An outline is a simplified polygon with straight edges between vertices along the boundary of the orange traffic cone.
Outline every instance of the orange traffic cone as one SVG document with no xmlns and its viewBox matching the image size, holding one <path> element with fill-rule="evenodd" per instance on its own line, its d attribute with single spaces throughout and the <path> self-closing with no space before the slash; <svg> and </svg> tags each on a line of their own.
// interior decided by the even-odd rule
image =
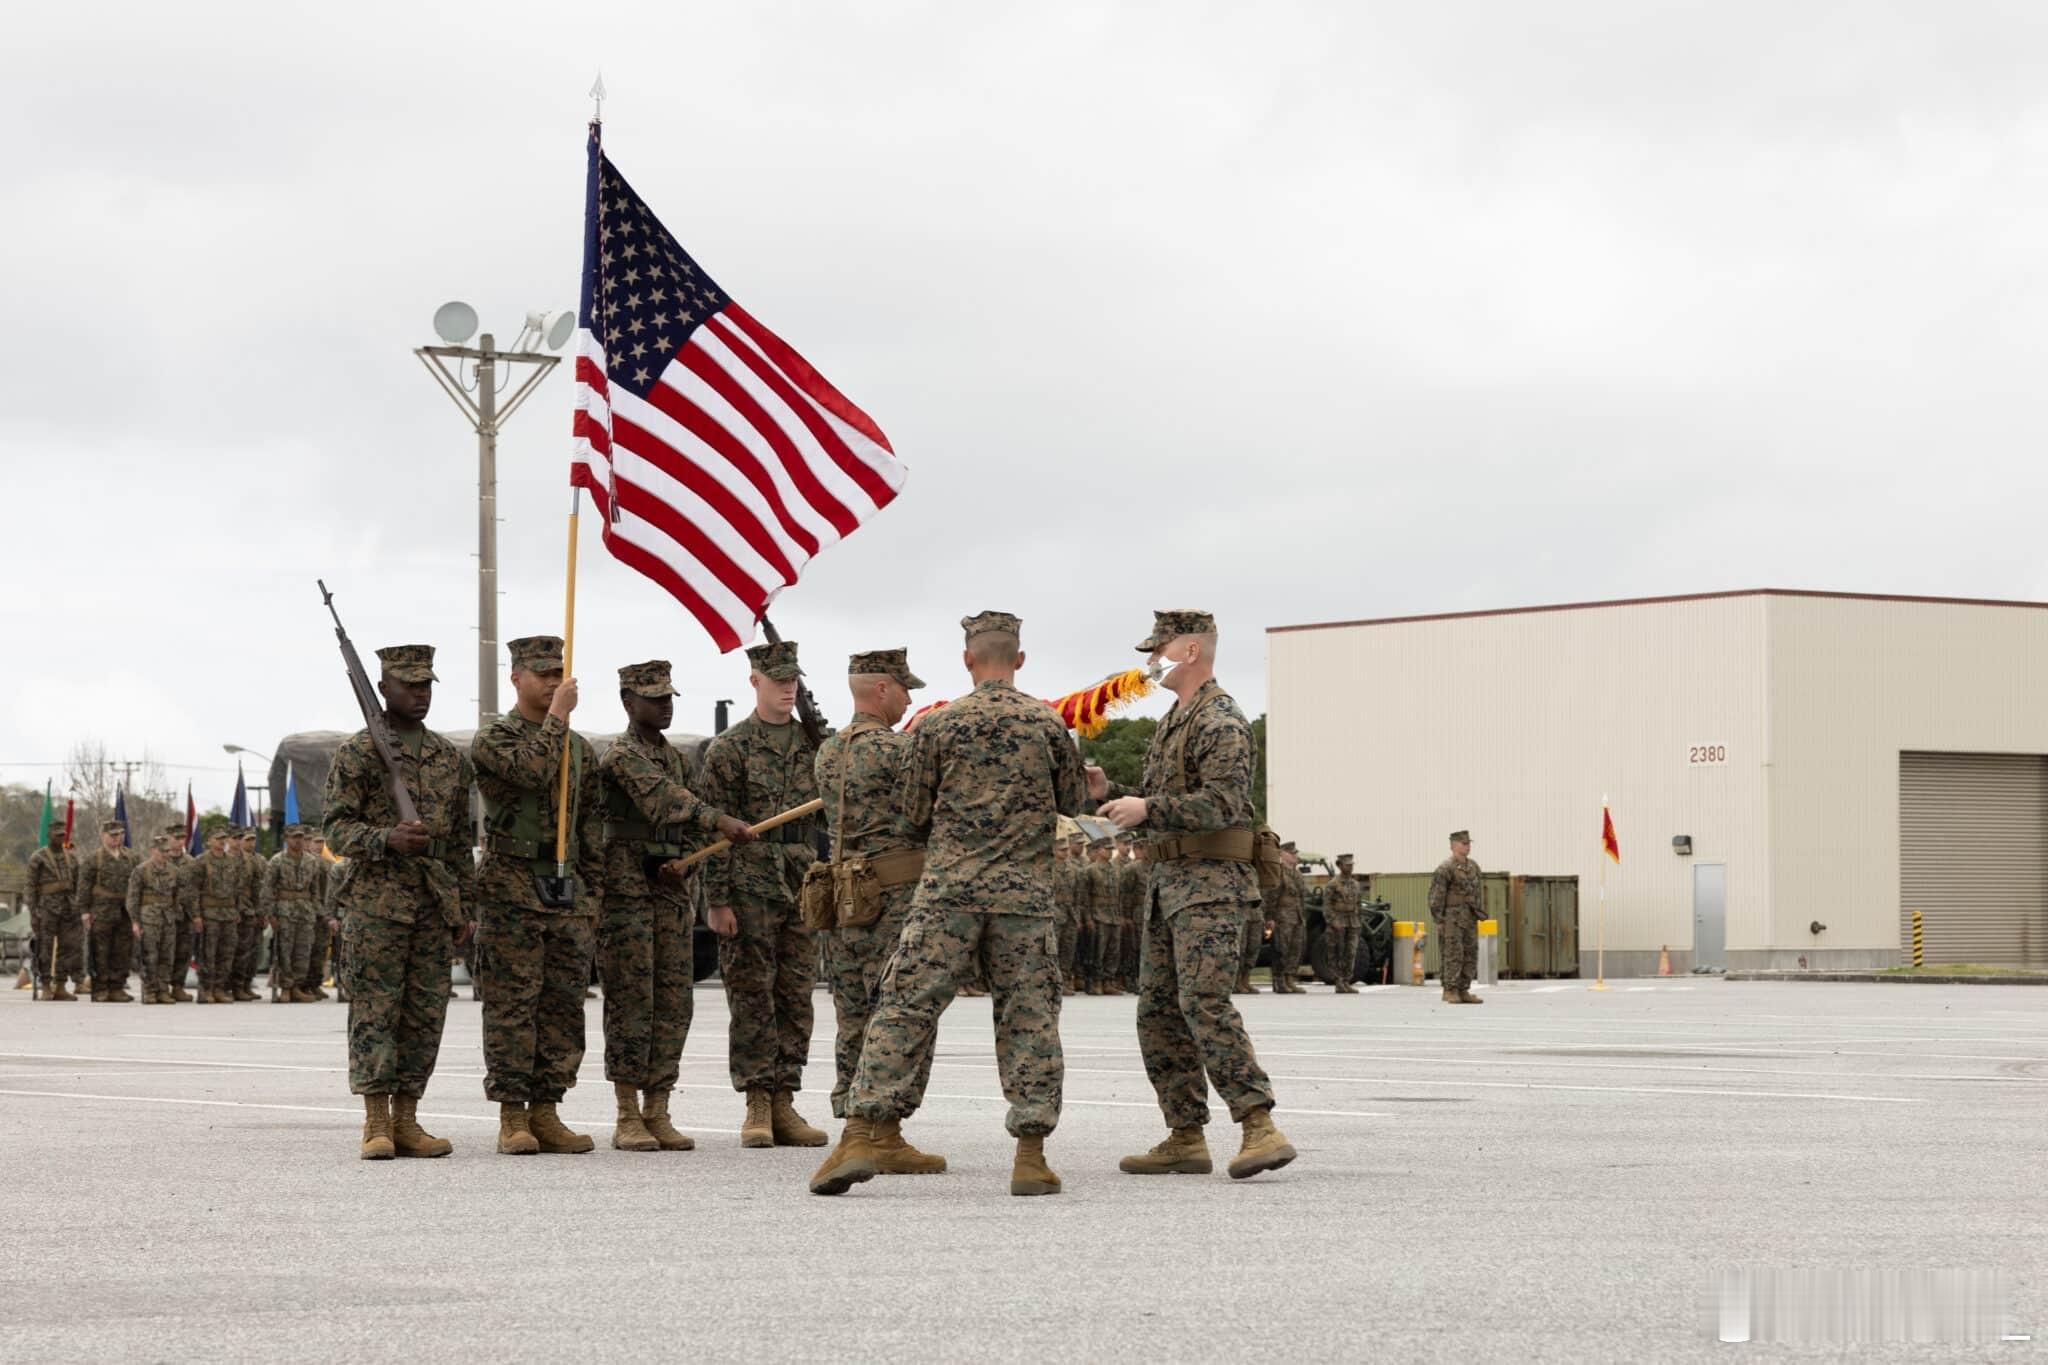
<svg viewBox="0 0 2048 1365">
<path fill-rule="evenodd" d="M 1425 983 L 1425 938 L 1419 931 L 1415 939 L 1412 969 L 1412 984 L 1419 987 Z"/>
<path fill-rule="evenodd" d="M 1668 945 L 1660 948 L 1660 952 L 1657 975 L 1661 977 L 1669 977 L 1672 973 Z"/>
</svg>

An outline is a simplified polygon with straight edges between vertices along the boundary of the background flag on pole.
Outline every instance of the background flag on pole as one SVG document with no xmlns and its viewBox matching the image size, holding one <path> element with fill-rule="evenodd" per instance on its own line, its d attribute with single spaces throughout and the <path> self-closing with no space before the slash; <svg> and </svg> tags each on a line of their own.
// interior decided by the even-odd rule
<svg viewBox="0 0 2048 1365">
<path fill-rule="evenodd" d="M 196 857 L 203 853 L 204 847 L 199 835 L 199 821 L 190 783 L 188 782 L 187 817 L 187 837 L 186 841 L 188 855 Z"/>
<path fill-rule="evenodd" d="M 1606 857 L 1618 864 L 1621 860 L 1616 832 L 1610 811 L 1603 802 L 1603 824 L 1602 837 L 1603 849 Z"/>
<path fill-rule="evenodd" d="M 127 827 L 127 815 L 125 805 L 125 792 L 118 787 L 114 807 L 113 818 L 123 825 L 122 842 L 124 847 L 132 847 L 132 839 Z"/>
<path fill-rule="evenodd" d="M 230 824 L 237 829 L 245 829 L 251 827 L 247 790 L 240 762 L 238 759 L 237 770 L 237 780 L 229 814 Z"/>
<path fill-rule="evenodd" d="M 75 800 L 67 799 L 63 824 L 63 839 L 66 846 L 75 848 Z"/>
<path fill-rule="evenodd" d="M 288 759 L 283 811 L 283 819 L 287 826 L 301 823 L 296 794 L 294 769 Z"/>
<path fill-rule="evenodd" d="M 604 516 L 603 542 L 613 557 L 657 583 L 686 608 L 725 653 L 748 643 L 769 604 L 823 547 L 849 535 L 899 494 L 908 472 L 875 422 L 713 281 L 675 240 L 602 152 L 600 124 L 591 123 L 585 191 L 584 258 L 578 319 L 571 484 L 590 492 Z"/>
<path fill-rule="evenodd" d="M 47 846 L 50 842 L 50 835 L 54 817 L 54 807 L 51 780 L 46 779 L 46 790 L 40 814 L 37 839 L 39 846 Z"/>
</svg>

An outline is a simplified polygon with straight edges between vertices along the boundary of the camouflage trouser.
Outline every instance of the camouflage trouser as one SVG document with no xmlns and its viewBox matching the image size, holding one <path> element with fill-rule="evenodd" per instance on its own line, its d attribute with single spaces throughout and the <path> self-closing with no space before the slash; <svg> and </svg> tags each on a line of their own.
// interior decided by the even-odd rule
<svg viewBox="0 0 2048 1365">
<path fill-rule="evenodd" d="M 233 984 L 246 989 L 252 986 L 264 931 L 262 916 L 251 913 L 239 920 L 238 937 L 233 974 Z"/>
<path fill-rule="evenodd" d="M 916 883 L 904 883 L 884 890 L 881 914 L 873 924 L 859 928 L 840 927 L 823 936 L 828 982 L 831 990 L 837 1024 L 835 1047 L 835 1081 L 831 1096 L 832 1115 L 844 1119 L 872 1013 L 877 1003 L 883 974 L 900 938 Z M 929 1075 L 929 1054 L 916 1083 L 920 1094 Z"/>
<path fill-rule="evenodd" d="M 319 991 L 326 973 L 333 935 L 329 917 L 322 911 L 316 914 L 312 930 L 311 947 L 306 973 L 299 983 L 309 991 Z"/>
<path fill-rule="evenodd" d="M 228 991 L 234 986 L 235 956 L 239 946 L 240 924 L 238 920 L 217 918 L 218 912 L 202 911 L 203 929 L 200 938 L 199 984 L 202 991 Z"/>
<path fill-rule="evenodd" d="M 1168 918 L 1154 908 L 1147 926 L 1136 1019 L 1141 1055 L 1169 1128 L 1205 1125 L 1209 1120 L 1207 1097 L 1211 1083 L 1228 1104 L 1232 1119 L 1241 1122 L 1251 1111 L 1273 1105 L 1273 1093 L 1229 994 L 1237 974 L 1244 919 L 1242 908 L 1228 904 L 1190 907 Z"/>
<path fill-rule="evenodd" d="M 1357 953 L 1360 945 L 1361 927 L 1357 922 L 1343 923 L 1326 923 L 1325 941 L 1333 984 L 1344 985 L 1351 984 L 1355 977 Z"/>
<path fill-rule="evenodd" d="M 1476 912 L 1461 908 L 1447 911 L 1433 916 L 1439 940 L 1439 979 L 1444 990 L 1468 991 L 1476 974 Z"/>
<path fill-rule="evenodd" d="M 1095 966 L 1096 952 L 1099 935 L 1095 921 L 1085 918 L 1077 921 L 1074 958 L 1078 981 L 1084 989 L 1095 981 Z"/>
<path fill-rule="evenodd" d="M 585 998 L 594 950 L 594 926 L 591 916 L 530 909 L 500 902 L 483 906 L 482 1027 L 486 1098 L 497 1103 L 558 1103 L 575 1082 L 585 1051 Z M 446 993 L 450 941 L 442 938 L 440 980 Z"/>
<path fill-rule="evenodd" d="M 1120 967 L 1121 980 L 1127 988 L 1136 991 L 1142 957 L 1143 925 L 1141 921 L 1132 919 L 1122 922 L 1122 949 Z"/>
<path fill-rule="evenodd" d="M 311 969 L 311 956 L 317 912 L 311 905 L 298 906 L 282 905 L 276 912 L 276 928 L 273 946 L 272 978 L 283 990 L 301 988 Z"/>
<path fill-rule="evenodd" d="M 172 912 L 144 909 L 141 915 L 141 936 L 139 942 L 140 965 L 145 993 L 150 991 L 167 992 L 171 987 L 171 969 L 175 956 L 178 925 L 183 921 Z"/>
<path fill-rule="evenodd" d="M 77 911 L 68 908 L 59 910 L 39 909 L 32 918 L 38 947 L 39 967 L 52 986 L 80 979 L 83 967 L 82 960 L 84 933 L 81 916 Z"/>
<path fill-rule="evenodd" d="M 1274 928 L 1273 945 L 1274 958 L 1272 970 L 1273 980 L 1296 984 L 1303 950 L 1303 928 L 1299 912 L 1285 909 L 1277 915 Z"/>
<path fill-rule="evenodd" d="M 921 1106 L 935 1044 L 938 1018 L 952 1002 L 959 985 L 980 968 L 991 986 L 998 1070 L 1009 1108 L 1006 1126 L 1013 1137 L 1045 1135 L 1058 1125 L 1065 1069 L 1058 1025 L 1061 1006 L 1056 927 L 1050 917 L 914 908 L 907 917 L 900 941 L 887 962 L 847 1107 L 853 1116 L 872 1121 L 907 1118 Z"/>
<path fill-rule="evenodd" d="M 125 988 L 131 968 L 133 943 L 132 922 L 122 906 L 100 908 L 94 914 L 90 937 L 94 990 L 103 995 Z"/>
<path fill-rule="evenodd" d="M 1078 924 L 1071 916 L 1060 916 L 1057 921 L 1057 948 L 1059 969 L 1063 979 L 1074 979 L 1076 968 L 1076 951 Z"/>
<path fill-rule="evenodd" d="M 450 933 L 431 905 L 420 909 L 421 921 L 409 925 L 350 912 L 343 921 L 349 1002 L 348 1039 L 351 1094 L 423 1095 L 437 1060 L 446 1014 Z"/>
<path fill-rule="evenodd" d="M 1263 911 L 1254 905 L 1247 915 L 1242 930 L 1238 980 L 1248 980 L 1250 972 L 1255 964 L 1263 939 Z"/>
<path fill-rule="evenodd" d="M 739 933 L 719 941 L 719 964 L 729 1008 L 729 1069 L 734 1090 L 799 1090 L 814 1022 L 813 991 L 818 953 L 811 932 L 802 925 L 796 905 L 790 901 L 767 902 L 735 894 L 732 906 Z"/>
<path fill-rule="evenodd" d="M 678 1085 L 680 1061 L 693 1015 L 693 907 L 686 898 L 664 895 L 626 897 L 615 892 L 607 897 L 598 933 L 598 963 L 603 985 L 604 1066 L 606 1079 L 650 1092 L 672 1091 Z"/>
<path fill-rule="evenodd" d="M 1106 986 L 1115 983 L 1120 975 L 1121 951 L 1121 924 L 1112 920 L 1097 923 L 1093 974 L 1095 981 Z"/>
<path fill-rule="evenodd" d="M 180 915 L 175 918 L 173 926 L 175 938 L 170 960 L 166 965 L 165 976 L 167 989 L 182 990 L 192 966 L 194 947 L 194 930 L 189 916 Z"/>
</svg>

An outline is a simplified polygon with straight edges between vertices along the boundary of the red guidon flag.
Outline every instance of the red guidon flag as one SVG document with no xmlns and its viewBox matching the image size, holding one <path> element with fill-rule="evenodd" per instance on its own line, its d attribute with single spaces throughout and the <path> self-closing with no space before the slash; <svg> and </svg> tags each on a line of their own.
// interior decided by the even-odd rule
<svg viewBox="0 0 2048 1365">
<path fill-rule="evenodd" d="M 1616 832 L 1609 809 L 1603 802 L 1603 821 L 1602 838 L 1603 850 L 1607 858 L 1618 864 L 1621 860 Z"/>
<path fill-rule="evenodd" d="M 571 483 L 590 492 L 605 517 L 604 542 L 611 555 L 661 585 L 691 612 L 724 652 L 746 644 L 768 606 L 822 548 L 850 534 L 900 493 L 908 473 L 879 427 L 795 351 L 740 306 L 689 256 L 603 154 L 599 126 L 592 123 L 589 143 Z"/>
</svg>

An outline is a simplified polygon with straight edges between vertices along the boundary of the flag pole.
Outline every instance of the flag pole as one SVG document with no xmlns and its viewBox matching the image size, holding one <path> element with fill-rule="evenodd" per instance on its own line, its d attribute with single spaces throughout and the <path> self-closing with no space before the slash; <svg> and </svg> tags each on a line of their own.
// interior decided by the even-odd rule
<svg viewBox="0 0 2048 1365">
<path fill-rule="evenodd" d="M 1606 871 L 1609 856 L 1605 843 L 1605 833 L 1608 817 L 1608 799 L 1603 795 L 1603 846 L 1601 850 L 1596 945 L 1596 982 L 1588 989 L 1592 991 L 1604 991 L 1608 989 L 1604 980 L 1604 946 Z"/>
<path fill-rule="evenodd" d="M 581 487 L 572 487 L 572 505 L 568 525 L 563 671 L 564 682 L 573 677 L 573 646 L 580 497 Z M 557 878 L 566 878 L 568 874 L 566 853 L 569 821 L 570 781 L 574 738 L 572 726 L 565 730 L 559 774 L 555 858 Z"/>
</svg>

